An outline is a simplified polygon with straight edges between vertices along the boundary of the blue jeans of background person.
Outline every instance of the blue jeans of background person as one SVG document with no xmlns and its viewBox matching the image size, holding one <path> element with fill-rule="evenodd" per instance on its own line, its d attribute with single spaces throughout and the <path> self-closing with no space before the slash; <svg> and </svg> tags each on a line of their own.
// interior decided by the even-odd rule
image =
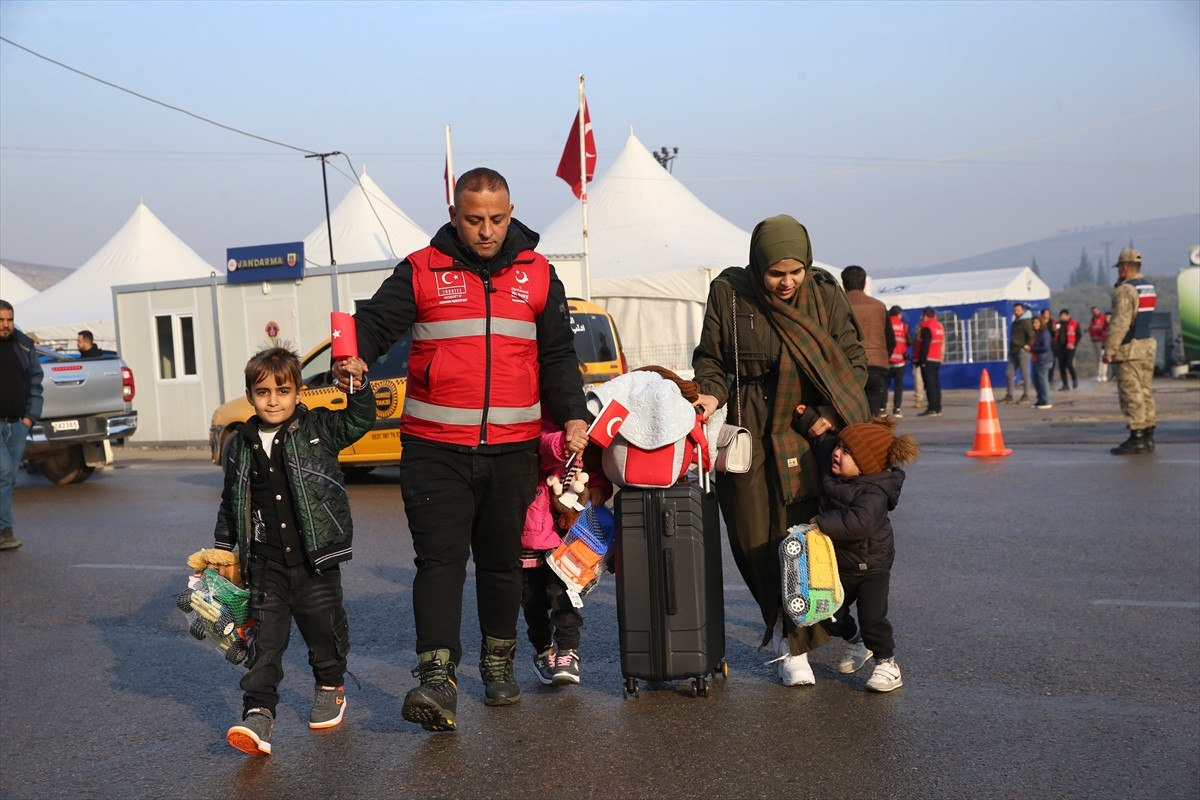
<svg viewBox="0 0 1200 800">
<path fill-rule="evenodd" d="M 1047 357 L 1044 361 L 1040 360 L 1034 365 L 1036 396 L 1036 404 L 1041 405 L 1045 405 L 1050 404 L 1050 385 L 1051 377 L 1054 366 L 1054 361 Z"/>
<path fill-rule="evenodd" d="M 27 440 L 29 428 L 19 419 L 14 422 L 0 420 L 0 484 L 0 529 L 11 529 L 13 525 L 12 496 Z"/>
</svg>

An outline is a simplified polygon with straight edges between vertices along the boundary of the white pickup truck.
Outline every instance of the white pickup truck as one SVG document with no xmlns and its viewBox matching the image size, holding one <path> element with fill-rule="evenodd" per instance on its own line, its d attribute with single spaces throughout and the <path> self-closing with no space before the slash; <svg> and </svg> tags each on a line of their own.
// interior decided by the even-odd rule
<svg viewBox="0 0 1200 800">
<path fill-rule="evenodd" d="M 115 354 L 84 360 L 72 354 L 58 352 L 38 346 L 38 351 L 44 372 L 42 381 L 44 402 L 42 416 L 33 426 L 28 436 L 25 458 L 32 468 L 56 484 L 78 483 L 88 479 L 96 467 L 109 465 L 113 462 L 112 442 L 132 435 L 137 429 L 137 412 L 132 409 L 135 386 L 131 369 Z"/>
</svg>

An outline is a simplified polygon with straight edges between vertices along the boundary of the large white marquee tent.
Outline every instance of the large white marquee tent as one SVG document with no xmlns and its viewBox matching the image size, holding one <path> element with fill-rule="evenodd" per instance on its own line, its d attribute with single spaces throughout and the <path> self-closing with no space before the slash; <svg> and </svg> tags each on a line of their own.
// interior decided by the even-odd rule
<svg viewBox="0 0 1200 800">
<path fill-rule="evenodd" d="M 0 263 L 0 298 L 5 300 L 15 305 L 37 294 L 38 290 L 31 286 L 7 267 Z M 24 328 L 18 319 L 18 327 Z"/>
<path fill-rule="evenodd" d="M 223 275 L 224 269 L 211 266 L 174 234 L 141 202 L 124 226 L 82 266 L 55 285 L 20 303 L 14 303 L 17 318 L 23 330 L 35 334 L 43 341 L 74 341 L 77 332 L 82 329 L 90 329 L 101 346 L 110 348 L 116 345 L 113 295 L 112 288 L 117 285 L 160 283 L 184 279 L 207 278 L 214 272 Z"/>
<path fill-rule="evenodd" d="M 359 186 L 353 186 L 330 214 L 328 225 L 324 218 L 304 240 L 304 255 L 309 266 L 330 266 L 329 228 L 332 228 L 334 244 L 333 256 L 339 265 L 387 261 L 396 262 L 413 252 L 428 245 L 431 237 L 397 206 L 367 174 L 364 167 Z"/>
</svg>

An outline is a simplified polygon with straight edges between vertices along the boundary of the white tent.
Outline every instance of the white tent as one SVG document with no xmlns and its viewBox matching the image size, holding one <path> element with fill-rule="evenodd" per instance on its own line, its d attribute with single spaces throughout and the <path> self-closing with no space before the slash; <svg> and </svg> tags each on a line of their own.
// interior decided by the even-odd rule
<svg viewBox="0 0 1200 800">
<path fill-rule="evenodd" d="M 37 294 L 38 290 L 31 286 L 0 262 L 0 298 L 5 300 L 15 305 Z M 23 329 L 24 325 L 18 325 Z"/>
<path fill-rule="evenodd" d="M 163 224 L 142 202 L 120 230 L 83 265 L 55 285 L 16 305 L 16 314 L 24 330 L 48 341 L 73 341 L 79 329 L 90 329 L 99 345 L 110 348 L 116 345 L 112 288 L 119 285 L 154 283 L 206 277 L 223 270 L 207 263 Z"/>
<path fill-rule="evenodd" d="M 992 303 L 1000 300 L 1047 301 L 1050 297 L 1050 287 L 1028 267 L 1006 268 L 953 273 L 881 278 L 873 279 L 869 288 L 870 294 L 889 306 L 898 305 L 905 310 L 918 310 L 930 306 L 940 309 L 945 307 Z"/>
<path fill-rule="evenodd" d="M 679 371 L 691 370 L 691 352 L 698 341 L 710 282 L 724 267 L 747 264 L 750 234 L 711 210 L 655 159 L 632 133 L 622 152 L 589 192 L 590 298 L 613 315 L 631 368 L 653 363 Z M 557 255 L 582 253 L 582 203 L 577 203 L 544 230 L 538 249 L 557 265 L 565 259 Z"/>
<path fill-rule="evenodd" d="M 304 253 L 307 263 L 314 266 L 330 266 L 329 233 L 327 228 L 332 227 L 334 246 L 333 255 L 338 264 L 364 263 L 382 261 L 398 261 L 411 253 L 428 245 L 431 237 L 398 207 L 367 174 L 365 167 L 358 187 L 354 186 L 331 212 L 328 224 L 324 219 L 304 240 Z"/>
<path fill-rule="evenodd" d="M 691 351 L 699 337 L 709 282 L 723 267 L 746 263 L 750 235 L 711 210 L 653 158 L 643 144 L 631 133 L 621 154 L 590 189 L 588 207 L 591 298 L 614 315 L 630 367 L 655 363 L 675 369 L 690 369 Z M 582 253 L 582 203 L 576 203 L 544 230 L 538 249 L 549 256 Z"/>
</svg>

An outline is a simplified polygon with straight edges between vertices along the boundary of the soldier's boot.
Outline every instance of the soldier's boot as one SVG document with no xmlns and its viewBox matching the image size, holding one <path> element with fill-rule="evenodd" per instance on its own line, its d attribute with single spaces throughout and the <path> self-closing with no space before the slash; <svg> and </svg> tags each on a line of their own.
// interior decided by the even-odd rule
<svg viewBox="0 0 1200 800">
<path fill-rule="evenodd" d="M 456 729 L 457 686 L 455 665 L 451 660 L 448 648 L 419 653 L 419 665 L 413 672 L 413 676 L 419 678 L 421 684 L 407 693 L 402 706 L 403 719 L 420 724 L 427 731 L 450 731 Z"/>
<path fill-rule="evenodd" d="M 1154 435 L 1156 426 L 1151 426 L 1143 430 L 1143 437 L 1147 453 L 1148 452 L 1154 453 L 1155 447 Z"/>
<path fill-rule="evenodd" d="M 1115 455 L 1124 455 L 1137 454 L 1149 452 L 1146 443 L 1145 434 L 1143 430 L 1135 430 L 1131 429 L 1129 437 L 1119 445 L 1111 449 L 1110 452 Z"/>
<path fill-rule="evenodd" d="M 514 664 L 516 645 L 516 639 L 501 639 L 485 636 L 482 648 L 479 667 L 485 690 L 485 703 L 490 706 L 514 704 L 520 700 L 521 693 L 515 677 Z"/>
</svg>

